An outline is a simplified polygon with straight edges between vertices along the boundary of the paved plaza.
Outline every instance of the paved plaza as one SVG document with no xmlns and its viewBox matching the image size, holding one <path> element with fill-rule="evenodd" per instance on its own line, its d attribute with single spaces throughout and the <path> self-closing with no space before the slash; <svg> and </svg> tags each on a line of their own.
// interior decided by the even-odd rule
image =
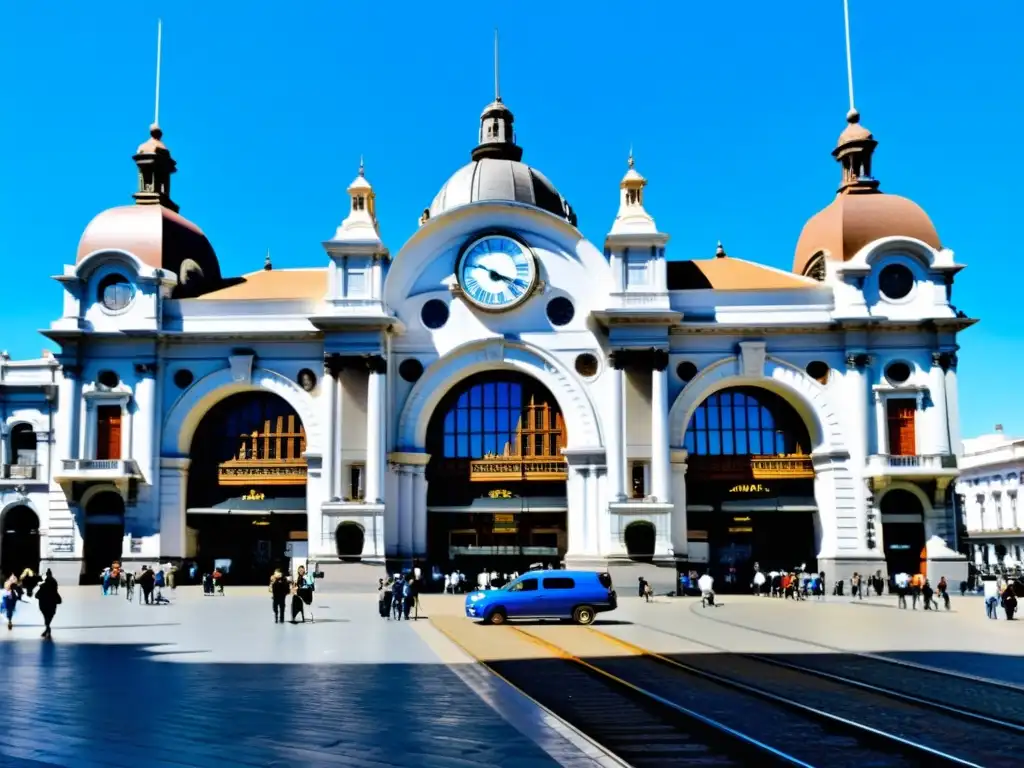
<svg viewBox="0 0 1024 768">
<path fill-rule="evenodd" d="M 317 594 L 315 623 L 274 625 L 268 595 L 261 589 L 239 589 L 223 597 L 204 597 L 196 588 L 179 589 L 170 605 L 147 607 L 99 594 L 98 588 L 66 588 L 51 642 L 40 640 L 41 620 L 33 602 L 20 604 L 13 631 L 0 634 L 0 658 L 7 687 L 8 727 L 0 731 L 0 766 L 219 766 L 323 765 L 328 766 L 610 766 L 619 764 L 475 663 L 460 646 L 495 657 L 530 652 L 502 644 L 503 633 L 461 619 L 463 597 L 424 596 L 420 622 L 381 621 L 373 594 Z M 762 652 L 767 653 L 883 653 L 919 663 L 1024 685 L 1024 655 L 1021 622 L 988 621 L 978 598 L 954 599 L 954 612 L 898 611 L 888 596 L 853 605 L 847 598 L 807 603 L 726 595 L 720 608 L 701 608 L 699 600 L 659 597 L 652 605 L 628 596 L 596 628 L 619 638 L 662 653 Z"/>
</svg>

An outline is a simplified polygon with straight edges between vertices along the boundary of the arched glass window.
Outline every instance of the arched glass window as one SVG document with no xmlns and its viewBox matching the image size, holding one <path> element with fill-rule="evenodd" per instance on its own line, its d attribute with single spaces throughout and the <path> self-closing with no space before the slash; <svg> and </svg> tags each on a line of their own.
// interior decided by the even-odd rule
<svg viewBox="0 0 1024 768">
<path fill-rule="evenodd" d="M 514 378 L 483 380 L 475 379 L 451 400 L 443 417 L 442 454 L 444 458 L 478 459 L 488 457 L 512 456 L 533 457 L 561 457 L 561 450 L 565 443 L 565 430 L 562 415 L 552 396 L 542 387 L 531 381 Z"/>
<path fill-rule="evenodd" d="M 807 430 L 799 416 L 784 400 L 773 393 L 755 388 L 734 388 L 715 393 L 699 405 L 694 414 L 684 438 L 684 446 L 691 456 L 746 455 L 779 455 L 808 454 L 810 446 Z"/>
</svg>

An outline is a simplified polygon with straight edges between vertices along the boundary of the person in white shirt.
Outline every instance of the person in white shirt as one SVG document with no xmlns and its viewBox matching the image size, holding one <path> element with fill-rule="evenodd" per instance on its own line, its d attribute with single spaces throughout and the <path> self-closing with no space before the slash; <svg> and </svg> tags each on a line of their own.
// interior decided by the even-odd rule
<svg viewBox="0 0 1024 768">
<path fill-rule="evenodd" d="M 898 596 L 898 607 L 905 609 L 907 608 L 906 600 L 910 579 L 909 575 L 903 571 L 894 575 L 894 581 Z"/>
<path fill-rule="evenodd" d="M 1000 591 L 1000 583 L 995 576 L 982 576 L 984 601 L 986 609 L 986 613 L 989 619 L 997 619 L 998 615 L 997 611 L 999 603 Z"/>
<path fill-rule="evenodd" d="M 759 570 L 754 575 L 753 582 L 755 595 L 759 596 L 763 596 L 763 587 L 766 581 L 765 574 Z"/>
<path fill-rule="evenodd" d="M 702 607 L 708 605 L 714 605 L 714 594 L 713 589 L 714 579 L 710 574 L 705 573 L 698 579 L 697 584 L 702 596 Z"/>
</svg>

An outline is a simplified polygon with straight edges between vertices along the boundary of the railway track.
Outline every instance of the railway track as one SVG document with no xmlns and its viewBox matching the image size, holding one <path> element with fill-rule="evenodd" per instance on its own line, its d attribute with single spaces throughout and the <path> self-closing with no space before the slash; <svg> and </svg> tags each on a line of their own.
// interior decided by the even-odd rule
<svg viewBox="0 0 1024 768">
<path fill-rule="evenodd" d="M 719 652 L 681 655 L 661 655 L 613 636 L 613 642 L 655 661 L 664 669 L 698 675 L 767 701 L 787 704 L 809 716 L 831 718 L 836 710 L 842 711 L 845 720 L 870 731 L 964 764 L 978 764 L 988 766 L 1014 766 L 1020 764 L 1018 749 L 1024 725 L 957 706 L 869 684 L 817 669 L 812 669 L 756 654 L 740 653 L 680 634 L 638 624 Z"/>
<path fill-rule="evenodd" d="M 578 655 L 565 646 L 573 643 L 544 637 L 545 628 L 507 626 L 500 630 L 513 632 L 541 648 L 550 658 L 480 660 L 496 674 L 617 756 L 624 763 L 638 767 L 698 765 L 705 766 L 828 766 L 832 768 L 919 766 L 973 766 L 978 764 L 779 695 L 769 696 L 707 672 L 686 667 L 633 646 L 626 655 L 620 652 L 629 645 L 589 628 L 558 628 L 562 637 L 573 638 L 565 632 L 590 633 L 602 639 L 608 653 Z"/>
</svg>

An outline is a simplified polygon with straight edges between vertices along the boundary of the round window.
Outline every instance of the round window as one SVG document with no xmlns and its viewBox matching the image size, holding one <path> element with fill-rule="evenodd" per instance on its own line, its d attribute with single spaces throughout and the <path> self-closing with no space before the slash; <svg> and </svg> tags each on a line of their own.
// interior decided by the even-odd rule
<svg viewBox="0 0 1024 768">
<path fill-rule="evenodd" d="M 98 297 L 103 307 L 111 311 L 120 311 L 126 308 L 132 301 L 134 294 L 134 289 L 131 283 L 124 276 L 116 274 L 107 276 L 100 281 L 98 288 Z"/>
<path fill-rule="evenodd" d="M 547 315 L 551 323 L 556 326 L 563 326 L 569 324 L 572 320 L 574 316 L 574 307 L 571 301 L 564 297 L 559 296 L 552 299 L 547 306 Z"/>
<path fill-rule="evenodd" d="M 698 370 L 695 364 L 689 361 L 682 361 L 677 367 L 676 371 L 679 378 L 684 382 L 688 382 L 694 378 L 697 374 Z"/>
<path fill-rule="evenodd" d="M 424 325 L 430 329 L 438 329 L 442 327 L 447 323 L 449 316 L 449 309 L 446 303 L 438 299 L 431 299 L 424 304 L 421 311 L 421 318 Z"/>
<path fill-rule="evenodd" d="M 812 361 L 807 365 L 805 370 L 810 377 L 822 384 L 827 384 L 830 371 L 828 364 L 822 361 Z"/>
<path fill-rule="evenodd" d="M 901 384 L 905 382 L 910 378 L 911 370 L 908 364 L 904 362 L 894 362 L 889 365 L 885 371 L 886 378 L 893 384 Z"/>
<path fill-rule="evenodd" d="M 181 389 L 184 389 L 190 386 L 194 380 L 194 375 L 189 369 L 179 369 L 174 374 L 173 379 L 176 386 Z"/>
<path fill-rule="evenodd" d="M 420 379 L 424 371 L 423 365 L 418 359 L 412 358 L 408 358 L 401 362 L 398 369 L 400 375 L 406 382 L 414 382 Z"/>
<path fill-rule="evenodd" d="M 900 300 L 909 295 L 914 285 L 914 276 L 911 270 L 903 264 L 891 264 L 882 269 L 879 275 L 879 287 L 882 294 L 887 298 L 893 300 Z"/>
<path fill-rule="evenodd" d="M 100 372 L 97 378 L 97 382 L 105 388 L 116 388 L 120 382 L 119 377 L 113 370 L 105 370 Z"/>
<path fill-rule="evenodd" d="M 584 377 L 592 377 L 598 372 L 599 362 L 597 357 L 590 353 L 584 353 L 577 356 L 575 363 L 575 368 L 578 374 Z"/>
</svg>

